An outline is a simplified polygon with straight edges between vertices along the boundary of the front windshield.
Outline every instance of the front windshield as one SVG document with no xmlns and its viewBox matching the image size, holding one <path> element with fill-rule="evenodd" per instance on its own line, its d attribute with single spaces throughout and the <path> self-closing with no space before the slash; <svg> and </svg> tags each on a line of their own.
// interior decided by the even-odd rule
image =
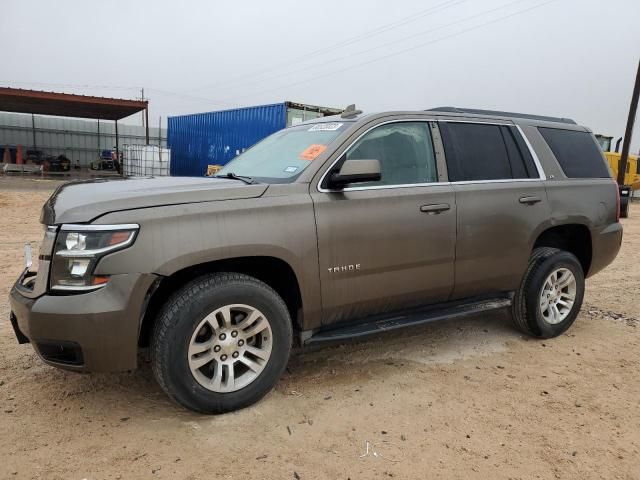
<svg viewBox="0 0 640 480">
<path fill-rule="evenodd" d="M 337 122 L 318 123 L 287 128 L 273 134 L 232 160 L 216 174 L 222 176 L 232 173 L 236 175 L 250 177 L 258 181 L 269 183 L 290 183 L 317 157 L 321 154 L 338 134 L 345 129 L 345 124 Z"/>
</svg>

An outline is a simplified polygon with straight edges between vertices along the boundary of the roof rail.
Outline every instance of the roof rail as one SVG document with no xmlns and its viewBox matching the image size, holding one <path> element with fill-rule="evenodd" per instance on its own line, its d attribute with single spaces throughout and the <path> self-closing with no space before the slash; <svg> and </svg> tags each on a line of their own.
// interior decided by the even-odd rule
<svg viewBox="0 0 640 480">
<path fill-rule="evenodd" d="M 475 109 L 453 107 L 449 106 L 439 107 L 425 110 L 428 111 L 435 111 L 453 113 L 499 116 L 504 117 L 511 117 L 560 123 L 571 124 L 575 125 L 577 124 L 574 120 L 567 118 L 554 117 L 510 112 Z"/>
</svg>

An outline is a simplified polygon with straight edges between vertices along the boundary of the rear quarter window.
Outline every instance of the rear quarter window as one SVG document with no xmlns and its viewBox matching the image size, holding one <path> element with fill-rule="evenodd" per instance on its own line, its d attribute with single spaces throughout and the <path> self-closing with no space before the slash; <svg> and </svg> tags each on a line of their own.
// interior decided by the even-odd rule
<svg viewBox="0 0 640 480">
<path fill-rule="evenodd" d="M 549 146 L 560 165 L 565 175 L 570 178 L 609 178 L 610 174 L 607 168 L 602 154 L 597 144 L 590 133 L 578 131 L 540 127 L 538 129 Z"/>
</svg>

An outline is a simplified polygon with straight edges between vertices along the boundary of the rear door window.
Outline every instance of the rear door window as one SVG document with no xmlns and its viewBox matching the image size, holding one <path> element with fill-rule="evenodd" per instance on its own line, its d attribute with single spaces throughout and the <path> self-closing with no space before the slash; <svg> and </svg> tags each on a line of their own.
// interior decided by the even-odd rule
<svg viewBox="0 0 640 480">
<path fill-rule="evenodd" d="M 513 127 L 478 123 L 450 122 L 440 122 L 440 129 L 445 149 L 449 181 L 474 181 L 534 178 L 538 176 L 530 153 Z"/>
<path fill-rule="evenodd" d="M 539 131 L 549 146 L 560 165 L 565 175 L 570 178 L 606 178 L 610 176 L 600 149 L 590 133 L 586 132 L 552 128 L 538 127 Z"/>
</svg>

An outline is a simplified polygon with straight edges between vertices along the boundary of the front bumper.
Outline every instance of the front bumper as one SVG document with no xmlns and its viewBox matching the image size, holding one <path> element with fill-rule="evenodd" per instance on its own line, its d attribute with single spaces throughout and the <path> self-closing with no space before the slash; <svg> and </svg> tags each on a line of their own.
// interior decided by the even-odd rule
<svg viewBox="0 0 640 480">
<path fill-rule="evenodd" d="M 36 298 L 28 298 L 19 286 L 22 278 L 14 285 L 10 293 L 10 301 L 13 326 L 19 341 L 29 340 L 40 357 L 48 364 L 69 370 L 102 372 L 130 370 L 137 366 L 138 337 L 142 318 L 153 284 L 159 278 L 155 274 L 129 274 L 113 275 L 106 286 L 96 291 L 73 295 L 42 295 Z"/>
</svg>

